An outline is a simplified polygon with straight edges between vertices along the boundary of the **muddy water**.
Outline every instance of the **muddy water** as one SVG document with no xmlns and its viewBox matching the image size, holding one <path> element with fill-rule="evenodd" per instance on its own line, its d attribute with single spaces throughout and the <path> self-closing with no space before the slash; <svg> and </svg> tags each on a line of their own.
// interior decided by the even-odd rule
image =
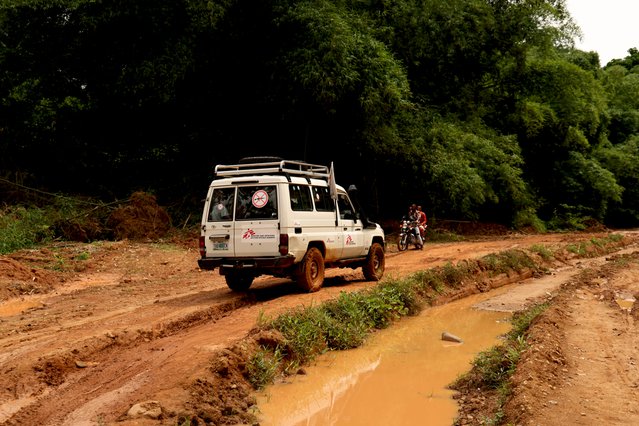
<svg viewBox="0 0 639 426">
<path fill-rule="evenodd" d="M 398 324 L 371 337 L 363 347 L 354 350 L 323 355 L 313 366 L 307 368 L 307 375 L 294 377 L 287 382 L 269 387 L 258 398 L 259 416 L 261 426 L 336 425 L 451 425 L 456 415 L 457 407 L 447 386 L 470 367 L 470 362 L 479 352 L 499 343 L 499 336 L 510 330 L 509 313 L 480 311 L 471 307 L 488 296 L 480 295 L 424 311 L 420 316 L 403 320 Z M 443 331 L 462 338 L 463 343 L 452 343 L 441 339 Z"/>
<path fill-rule="evenodd" d="M 623 296 L 625 297 L 620 297 L 616 298 L 616 302 L 620 307 L 621 308 L 628 311 L 631 311 L 636 301 L 637 300 L 633 297 L 629 296 Z"/>
</svg>

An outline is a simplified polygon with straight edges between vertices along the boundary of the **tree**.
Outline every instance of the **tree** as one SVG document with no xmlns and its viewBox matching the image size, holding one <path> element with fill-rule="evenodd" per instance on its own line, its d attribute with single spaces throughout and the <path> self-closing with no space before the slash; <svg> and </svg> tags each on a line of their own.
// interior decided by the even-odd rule
<svg viewBox="0 0 639 426">
<path fill-rule="evenodd" d="M 622 59 L 613 59 L 606 64 L 605 69 L 616 66 L 621 66 L 625 68 L 629 71 L 633 70 L 635 67 L 639 66 L 639 50 L 635 47 L 628 49 L 628 56 Z"/>
<path fill-rule="evenodd" d="M 601 147 L 595 152 L 595 156 L 598 160 L 600 164 L 613 173 L 620 186 L 623 188 L 623 196 L 621 200 L 615 199 L 607 213 L 606 221 L 614 226 L 625 227 L 636 227 L 639 223 L 639 136 L 636 135 L 623 143 L 614 145 L 610 144 Z"/>
<path fill-rule="evenodd" d="M 639 134 L 639 73 L 630 72 L 624 67 L 620 65 L 605 67 L 603 82 L 609 99 L 608 105 L 610 119 L 609 130 L 609 136 L 612 143 L 622 143 L 634 135 Z"/>
</svg>

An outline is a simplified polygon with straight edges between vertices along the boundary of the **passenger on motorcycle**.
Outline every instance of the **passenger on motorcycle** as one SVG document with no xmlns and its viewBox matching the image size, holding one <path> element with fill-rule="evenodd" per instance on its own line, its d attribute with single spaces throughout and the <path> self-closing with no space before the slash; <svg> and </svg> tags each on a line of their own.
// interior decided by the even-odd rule
<svg viewBox="0 0 639 426">
<path fill-rule="evenodd" d="M 425 231 L 427 227 L 427 217 L 425 213 L 422 209 L 422 205 L 417 206 L 418 221 L 420 232 L 421 238 L 424 239 L 425 235 Z"/>
</svg>

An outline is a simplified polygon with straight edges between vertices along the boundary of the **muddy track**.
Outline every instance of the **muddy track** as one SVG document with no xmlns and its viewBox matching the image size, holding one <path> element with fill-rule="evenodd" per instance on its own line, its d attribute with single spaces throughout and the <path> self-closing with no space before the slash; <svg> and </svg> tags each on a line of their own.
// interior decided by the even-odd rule
<svg viewBox="0 0 639 426">
<path fill-rule="evenodd" d="M 195 246 L 164 245 L 119 242 L 88 245 L 76 244 L 17 253 L 9 258 L 33 276 L 29 279 L 9 269 L 10 261 L 0 263 L 0 284 L 6 289 L 33 287 L 36 294 L 16 296 L 8 291 L 4 292 L 0 310 L 0 424 L 61 425 L 106 424 L 118 421 L 134 403 L 150 400 L 160 401 L 165 412 L 174 416 L 182 412 L 184 402 L 189 399 L 190 385 L 207 374 L 213 353 L 246 336 L 260 316 L 272 316 L 296 306 L 316 304 L 337 296 L 343 291 L 356 291 L 376 284 L 365 281 L 360 270 L 330 270 L 323 290 L 312 294 L 301 293 L 287 280 L 261 277 L 246 294 L 231 293 L 218 273 L 197 270 L 197 250 Z M 596 234 L 558 234 L 554 235 L 513 235 L 460 243 L 428 244 L 425 251 L 409 251 L 397 255 L 390 246 L 387 255 L 387 274 L 397 276 L 439 265 L 515 248 L 527 248 L 535 244 L 556 245 L 591 239 Z M 75 270 L 41 270 L 42 266 L 61 261 L 74 265 Z"/>
<path fill-rule="evenodd" d="M 560 288 L 553 292 L 552 303 L 532 324 L 527 334 L 527 346 L 509 383 L 509 394 L 505 400 L 502 393 L 489 387 L 482 387 L 481 381 L 469 381 L 457 386 L 460 410 L 455 425 L 470 425 L 487 424 L 489 419 L 501 418 L 500 424 L 535 425 L 579 424 L 584 425 L 639 425 L 639 411 L 635 405 L 639 395 L 639 364 L 636 359 L 639 346 L 639 284 L 636 278 L 639 273 L 639 252 L 636 243 L 613 254 L 578 263 L 569 276 L 562 279 Z M 499 298 L 493 298 L 492 305 L 499 305 Z"/>
</svg>

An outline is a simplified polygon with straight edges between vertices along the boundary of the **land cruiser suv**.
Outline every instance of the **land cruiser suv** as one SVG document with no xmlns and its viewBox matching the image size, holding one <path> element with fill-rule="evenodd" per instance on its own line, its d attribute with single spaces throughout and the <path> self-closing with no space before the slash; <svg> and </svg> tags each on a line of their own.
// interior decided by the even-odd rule
<svg viewBox="0 0 639 426">
<path fill-rule="evenodd" d="M 358 205 L 355 197 L 351 198 L 344 188 L 335 184 L 333 168 L 296 161 L 257 161 L 232 165 L 217 165 L 204 205 L 199 243 L 201 259 L 197 261 L 201 269 L 212 270 L 218 267 L 231 291 L 247 291 L 255 278 L 263 274 L 293 278 L 303 290 L 310 292 L 318 291 L 323 284 L 325 268 L 338 267 L 363 268 L 365 279 L 377 281 L 383 276 L 385 264 L 384 250 L 385 240 L 384 232 L 378 224 L 370 222 L 354 207 Z"/>
</svg>

